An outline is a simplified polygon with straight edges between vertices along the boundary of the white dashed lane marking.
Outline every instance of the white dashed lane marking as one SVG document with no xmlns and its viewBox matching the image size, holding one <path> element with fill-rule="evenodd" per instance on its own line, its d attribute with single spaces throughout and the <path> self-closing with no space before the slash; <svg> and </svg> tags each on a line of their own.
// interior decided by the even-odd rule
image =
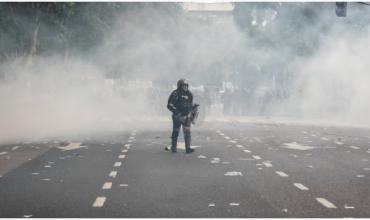
<svg viewBox="0 0 370 220">
<path fill-rule="evenodd" d="M 102 189 L 111 189 L 112 186 L 112 182 L 106 182 L 105 184 L 104 182 Z"/>
<path fill-rule="evenodd" d="M 3 151 L 5 152 L 0 152 L 0 156 L 3 155 L 7 154 L 7 152 Z"/>
<path fill-rule="evenodd" d="M 248 150 L 244 150 L 245 153 L 250 153 L 252 152 Z"/>
<path fill-rule="evenodd" d="M 239 203 L 229 203 L 230 206 L 239 206 L 241 204 Z"/>
<path fill-rule="evenodd" d="M 19 146 L 14 146 L 13 148 L 12 146 L 12 151 L 14 151 L 18 149 L 19 148 L 21 147 Z"/>
<path fill-rule="evenodd" d="M 321 204 L 327 208 L 337 208 L 335 205 L 326 199 L 324 198 L 316 198 L 317 201 Z"/>
<path fill-rule="evenodd" d="M 360 147 L 354 146 L 349 146 L 350 148 L 358 150 L 356 149 L 360 149 Z"/>
<path fill-rule="evenodd" d="M 130 144 L 125 144 L 124 147 L 130 147 Z"/>
<path fill-rule="evenodd" d="M 282 177 L 287 177 L 289 176 L 285 173 L 281 171 L 276 171 L 277 174 Z"/>
<path fill-rule="evenodd" d="M 111 171 L 109 175 L 111 177 L 115 178 L 117 175 L 117 171 Z"/>
<path fill-rule="evenodd" d="M 242 145 L 236 145 L 236 147 L 240 148 L 244 148 L 243 147 Z"/>
<path fill-rule="evenodd" d="M 227 172 L 223 175 L 228 176 L 242 176 L 244 175 L 240 172 L 236 171 L 230 171 L 232 172 Z"/>
<path fill-rule="evenodd" d="M 103 207 L 106 200 L 106 197 L 97 197 L 94 203 L 93 202 L 93 207 Z"/>
<path fill-rule="evenodd" d="M 257 160 L 263 159 L 261 157 L 257 155 L 253 155 L 252 157 Z"/>
<path fill-rule="evenodd" d="M 266 161 L 262 163 L 264 164 L 262 165 L 265 165 L 267 167 L 272 167 L 274 166 L 270 163 L 272 162 Z"/>
<path fill-rule="evenodd" d="M 119 159 L 123 159 L 127 156 L 125 155 L 119 155 L 118 159 L 119 157 Z"/>
<path fill-rule="evenodd" d="M 347 209 L 354 209 L 355 207 L 354 206 L 350 206 L 346 204 L 345 204 L 344 208 Z"/>
<path fill-rule="evenodd" d="M 125 149 L 120 152 L 124 153 L 127 153 L 128 151 Z"/>
<path fill-rule="evenodd" d="M 300 183 L 294 183 L 294 186 L 301 190 L 306 191 L 310 189 L 308 188 L 302 184 Z"/>
<path fill-rule="evenodd" d="M 215 205 L 214 203 L 211 203 L 207 206 L 212 207 L 216 206 Z"/>
<path fill-rule="evenodd" d="M 120 167 L 122 163 L 120 162 L 115 162 L 114 165 L 114 167 Z"/>
</svg>

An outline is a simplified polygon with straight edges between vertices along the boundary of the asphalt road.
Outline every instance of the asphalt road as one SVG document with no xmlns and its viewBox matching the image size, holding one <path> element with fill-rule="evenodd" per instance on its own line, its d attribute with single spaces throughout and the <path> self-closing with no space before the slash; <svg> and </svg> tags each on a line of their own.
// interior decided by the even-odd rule
<svg viewBox="0 0 370 220">
<path fill-rule="evenodd" d="M 357 128 L 275 124 L 239 123 L 206 123 L 199 127 L 192 128 L 193 145 L 196 150 L 194 154 L 185 154 L 181 134 L 178 152 L 174 154 L 163 150 L 169 142 L 169 129 L 140 129 L 60 142 L 51 140 L 43 142 L 19 143 L 0 146 L 0 217 L 118 217 L 122 218 L 139 217 L 196 217 L 200 218 L 233 217 L 259 218 L 310 217 L 370 217 L 370 130 Z"/>
</svg>

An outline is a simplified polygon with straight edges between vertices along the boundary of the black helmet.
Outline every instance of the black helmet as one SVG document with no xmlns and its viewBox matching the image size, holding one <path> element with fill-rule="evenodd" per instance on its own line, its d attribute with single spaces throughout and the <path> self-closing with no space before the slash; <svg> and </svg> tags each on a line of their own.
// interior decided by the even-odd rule
<svg viewBox="0 0 370 220">
<path fill-rule="evenodd" d="M 186 79 L 181 79 L 179 80 L 178 80 L 177 84 L 177 88 L 180 88 L 185 85 L 188 86 L 188 83 Z"/>
</svg>

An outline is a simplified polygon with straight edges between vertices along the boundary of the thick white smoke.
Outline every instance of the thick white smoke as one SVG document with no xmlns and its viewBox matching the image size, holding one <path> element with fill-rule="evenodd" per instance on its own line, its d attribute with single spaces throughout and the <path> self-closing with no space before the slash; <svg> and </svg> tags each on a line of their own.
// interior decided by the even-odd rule
<svg viewBox="0 0 370 220">
<path fill-rule="evenodd" d="M 339 122 L 370 125 L 370 118 L 368 114 L 370 109 L 370 105 L 367 101 L 370 97 L 370 89 L 368 85 L 370 81 L 369 64 L 367 60 L 368 52 L 370 48 L 369 32 L 365 31 L 362 33 L 339 33 L 338 31 L 334 31 L 321 40 L 319 49 L 312 58 L 297 66 L 296 91 L 299 99 L 296 103 L 298 107 L 296 110 L 300 111 L 303 117 L 308 118 L 315 118 Z"/>
<path fill-rule="evenodd" d="M 165 108 L 168 95 L 176 82 L 181 76 L 190 79 L 191 85 L 222 85 L 222 81 L 232 81 L 240 87 L 246 82 L 253 82 L 254 89 L 275 86 L 272 77 L 274 72 L 276 78 L 283 73 L 288 73 L 289 79 L 282 85 L 289 93 L 288 97 L 279 100 L 268 106 L 270 116 L 299 117 L 305 119 L 316 119 L 359 124 L 370 124 L 370 118 L 368 114 L 370 106 L 366 101 L 370 98 L 369 83 L 369 63 L 367 59 L 370 43 L 370 33 L 365 25 L 361 30 L 351 27 L 353 23 L 334 25 L 338 21 L 333 10 L 331 14 L 324 10 L 320 12 L 318 22 L 295 20 L 295 27 L 286 25 L 295 18 L 290 10 L 298 7 L 293 4 L 290 9 L 281 11 L 277 14 L 270 10 L 262 15 L 268 18 L 254 35 L 246 34 L 246 30 L 239 28 L 232 16 L 216 16 L 211 19 L 200 19 L 184 11 L 161 10 L 154 7 L 138 7 L 119 16 L 112 31 L 107 33 L 99 46 L 92 49 L 89 57 L 72 57 L 68 59 L 55 57 L 37 57 L 30 63 L 21 59 L 0 65 L 1 71 L 6 76 L 0 83 L 0 130 L 0 142 L 27 138 L 58 137 L 64 136 L 133 128 L 130 122 L 155 116 L 154 109 L 160 109 L 169 115 Z M 294 37 L 302 40 L 306 46 L 312 44 L 312 54 L 305 56 L 298 55 L 293 44 Z M 153 99 L 153 87 L 160 86 L 166 90 L 158 99 Z M 360 19 L 363 11 L 352 10 L 348 15 Z M 247 103 L 247 99 L 242 97 L 238 100 L 242 103 Z M 302 27 L 300 33 L 295 33 L 297 26 Z M 249 108 L 253 108 L 256 103 L 248 102 Z M 316 32 L 315 42 L 309 36 Z M 271 44 L 261 45 L 263 41 Z"/>
</svg>

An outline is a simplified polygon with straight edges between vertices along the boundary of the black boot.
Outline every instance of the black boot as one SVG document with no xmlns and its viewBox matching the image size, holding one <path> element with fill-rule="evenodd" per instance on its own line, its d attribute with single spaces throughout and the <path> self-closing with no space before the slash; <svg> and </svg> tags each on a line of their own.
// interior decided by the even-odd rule
<svg viewBox="0 0 370 220">
<path fill-rule="evenodd" d="M 187 154 L 192 153 L 196 150 L 192 149 L 191 148 L 191 138 L 190 136 L 186 136 L 185 139 L 185 144 L 186 152 Z"/>
<path fill-rule="evenodd" d="M 177 138 L 172 138 L 171 143 L 171 151 L 172 153 L 176 153 L 177 151 Z"/>
</svg>

